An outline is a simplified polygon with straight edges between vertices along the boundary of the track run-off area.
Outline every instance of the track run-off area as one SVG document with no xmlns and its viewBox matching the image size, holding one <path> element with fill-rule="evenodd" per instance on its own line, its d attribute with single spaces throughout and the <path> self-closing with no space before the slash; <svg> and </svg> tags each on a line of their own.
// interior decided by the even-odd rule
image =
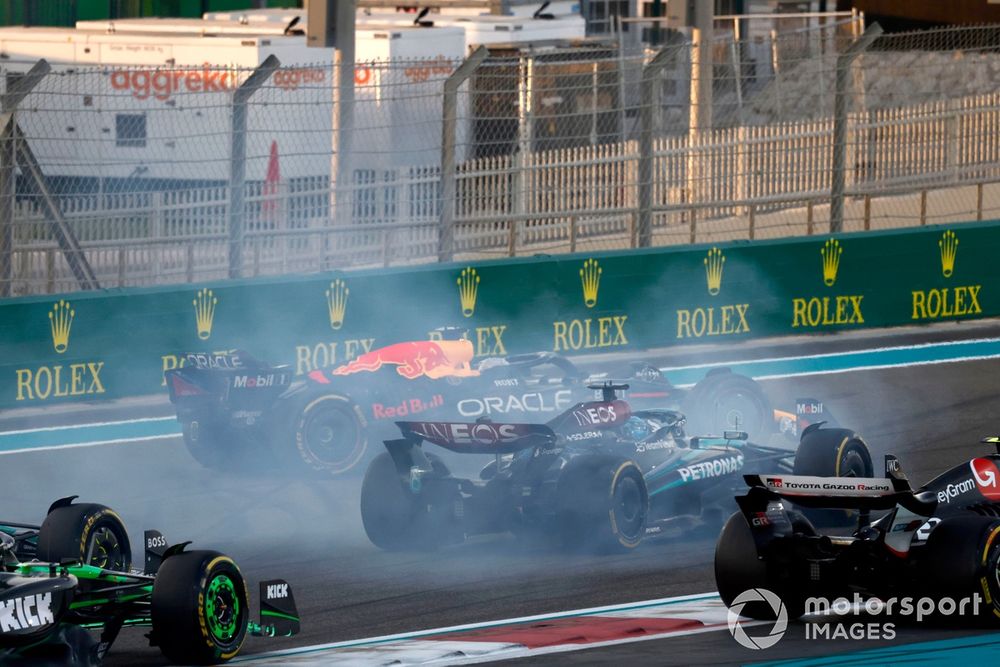
<svg viewBox="0 0 1000 667">
<path fill-rule="evenodd" d="M 757 663 L 851 665 L 902 663 L 917 665 L 966 660 L 982 662 L 1000 647 L 1000 634 L 950 627 L 898 626 L 891 640 L 805 639 L 803 624 L 793 623 L 776 646 L 756 651 L 740 647 L 727 630 L 727 611 L 716 596 L 712 563 L 715 534 L 693 534 L 665 541 L 647 541 L 632 553 L 600 556 L 524 546 L 511 536 L 487 536 L 433 553 L 385 553 L 369 544 L 357 509 L 361 475 L 338 479 L 296 478 L 261 469 L 218 474 L 201 468 L 185 451 L 178 425 L 163 407 L 145 411 L 104 407 L 74 412 L 72 423 L 45 415 L 8 421 L 12 428 L 0 431 L 0 463 L 4 469 L 5 521 L 38 522 L 53 499 L 72 494 L 114 507 L 124 517 L 138 554 L 142 529 L 157 528 L 171 541 L 193 540 L 193 548 L 215 548 L 234 556 L 249 580 L 252 598 L 258 580 L 278 576 L 291 582 L 302 619 L 302 634 L 290 639 L 249 639 L 239 660 L 251 664 L 467 664 L 500 660 L 529 664 L 607 664 L 622 659 L 641 664 L 736 664 Z M 983 450 L 981 437 L 1000 434 L 996 378 L 1000 373 L 1000 322 L 869 337 L 835 336 L 698 353 L 697 363 L 683 350 L 630 358 L 655 361 L 676 385 L 692 384 L 715 364 L 759 379 L 776 407 L 787 407 L 804 395 L 822 400 L 841 424 L 860 431 L 878 462 L 885 453 L 896 453 L 913 482 L 921 483 L 942 470 Z M 166 664 L 138 630 L 125 630 L 106 660 L 111 665 Z"/>
</svg>

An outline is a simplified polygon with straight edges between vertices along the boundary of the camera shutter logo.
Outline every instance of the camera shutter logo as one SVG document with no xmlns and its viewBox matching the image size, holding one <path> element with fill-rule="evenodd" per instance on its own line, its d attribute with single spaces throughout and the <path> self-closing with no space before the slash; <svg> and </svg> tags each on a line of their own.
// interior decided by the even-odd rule
<svg viewBox="0 0 1000 667">
<path fill-rule="evenodd" d="M 759 650 L 768 648 L 776 644 L 783 636 L 787 629 L 788 621 L 787 611 L 781 600 L 775 593 L 763 588 L 747 589 L 735 598 L 729 608 L 727 619 L 729 629 L 731 634 L 738 643 L 748 649 Z M 765 636 L 753 637 L 748 635 L 743 625 L 757 624 L 739 616 L 747 603 L 762 603 L 769 605 L 776 618 L 774 624 Z"/>
</svg>

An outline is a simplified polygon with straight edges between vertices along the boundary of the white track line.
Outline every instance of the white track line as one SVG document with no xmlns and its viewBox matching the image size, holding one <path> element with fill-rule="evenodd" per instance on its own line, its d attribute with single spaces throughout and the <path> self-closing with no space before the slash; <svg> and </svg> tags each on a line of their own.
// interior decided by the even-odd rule
<svg viewBox="0 0 1000 667">
<path fill-rule="evenodd" d="M 698 594 L 597 607 L 460 625 L 352 640 L 306 646 L 251 655 L 239 658 L 233 662 L 248 662 L 303 655 L 308 653 L 347 648 L 358 648 L 458 632 L 550 620 L 599 615 L 608 613 L 658 608 L 686 602 L 711 602 L 719 599 L 717 592 Z M 660 635 L 652 635 L 647 637 L 612 640 L 590 644 L 575 644 L 570 647 L 548 647 L 545 652 L 555 652 L 559 650 L 579 650 L 583 648 L 656 638 Z M 683 632 L 703 632 L 717 630 L 728 626 L 723 625 Z M 501 659 L 497 656 L 474 660 L 483 661 Z M 452 656 L 451 664 L 458 664 Z M 329 656 L 329 659 L 336 660 L 336 656 Z"/>
<path fill-rule="evenodd" d="M 65 430 L 71 430 L 83 428 L 108 426 L 176 420 L 176 416 L 163 417 L 143 418 L 115 421 L 78 423 L 56 426 L 25 429 L 0 432 L 0 436 L 24 434 Z"/>
<path fill-rule="evenodd" d="M 182 437 L 180 433 L 172 433 L 152 436 L 134 437 L 82 443 L 75 443 L 59 445 L 23 448 L 4 451 L 0 449 L 0 456 L 18 454 L 28 454 L 36 452 L 93 447 L 97 446 L 121 444 Z"/>
<path fill-rule="evenodd" d="M 889 346 L 851 350 L 810 355 L 795 355 L 757 359 L 735 360 L 711 363 L 680 366 L 664 366 L 660 370 L 673 371 L 720 367 L 730 365 L 743 365 L 778 362 L 817 359 L 846 356 L 941 347 L 956 347 L 966 345 L 986 343 L 1000 343 L 1000 338 L 980 338 L 970 340 L 926 343 L 898 346 Z M 977 356 L 962 359 L 976 359 L 984 357 Z M 955 361 L 961 360 L 956 357 Z"/>
</svg>

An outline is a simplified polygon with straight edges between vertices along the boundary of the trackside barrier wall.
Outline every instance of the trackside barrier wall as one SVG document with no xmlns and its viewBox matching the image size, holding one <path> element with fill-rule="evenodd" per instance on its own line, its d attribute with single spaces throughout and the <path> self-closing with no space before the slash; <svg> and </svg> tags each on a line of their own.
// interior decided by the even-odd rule
<svg viewBox="0 0 1000 667">
<path fill-rule="evenodd" d="M 267 361 L 292 364 L 298 375 L 339 364 L 368 350 L 402 340 L 425 339 L 440 326 L 465 327 L 479 357 L 542 350 L 569 353 L 604 352 L 723 341 L 1000 316 L 1000 288 L 995 261 L 1000 249 L 1000 220 L 912 230 L 616 252 L 423 266 L 415 268 L 234 281 L 177 287 L 114 290 L 0 300 L 0 408 L 27 407 L 66 401 L 97 400 L 164 391 L 163 371 L 177 365 L 185 352 L 217 352 L 241 348 Z"/>
</svg>

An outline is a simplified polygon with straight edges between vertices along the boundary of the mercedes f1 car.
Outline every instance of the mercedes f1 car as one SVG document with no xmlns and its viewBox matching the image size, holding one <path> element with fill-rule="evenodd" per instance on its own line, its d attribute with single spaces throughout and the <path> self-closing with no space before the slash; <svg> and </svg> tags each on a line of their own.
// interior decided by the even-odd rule
<svg viewBox="0 0 1000 667">
<path fill-rule="evenodd" d="M 171 402 L 175 404 L 187 447 L 196 460 L 208 467 L 225 467 L 235 460 L 264 455 L 275 461 L 339 475 L 366 461 L 369 441 L 392 437 L 394 421 L 405 418 L 463 420 L 487 417 L 498 421 L 555 416 L 576 402 L 596 398 L 587 385 L 606 376 L 590 376 L 565 357 L 546 352 L 483 359 L 473 366 L 473 343 L 461 339 L 403 342 L 371 351 L 333 370 L 311 371 L 303 382 L 293 382 L 293 372 L 288 366 L 272 366 L 255 360 L 246 353 L 187 355 L 184 366 L 165 372 Z M 639 407 L 681 409 L 696 432 L 746 431 L 758 439 L 781 429 L 794 434 L 799 425 L 798 415 L 773 410 L 766 395 L 755 381 L 722 368 L 711 371 L 689 391 L 676 387 L 654 366 L 639 363 L 622 374 L 633 387 L 627 397 Z"/>
<path fill-rule="evenodd" d="M 360 504 L 363 524 L 370 541 L 386 550 L 424 549 L 463 541 L 468 535 L 509 531 L 523 537 L 555 538 L 564 547 L 599 551 L 634 548 L 650 534 L 673 534 L 703 525 L 719 527 L 732 507 L 734 489 L 743 487 L 742 472 L 776 468 L 794 474 L 870 476 L 872 462 L 866 445 L 859 437 L 843 442 L 811 430 L 794 451 L 751 443 L 745 432 L 725 432 L 715 436 L 687 437 L 682 413 L 664 409 L 635 409 L 616 394 L 630 388 L 608 382 L 588 388 L 601 394 L 601 400 L 576 403 L 545 424 L 495 422 L 484 416 L 472 423 L 437 421 L 398 421 L 402 437 L 385 441 L 386 451 L 372 461 L 363 480 Z M 454 477 L 443 460 L 432 451 L 424 451 L 424 442 L 458 453 L 490 454 L 494 457 L 481 471 L 477 480 Z"/>
<path fill-rule="evenodd" d="M 132 570 L 130 542 L 120 517 L 106 506 L 88 503 L 72 504 L 75 496 L 54 502 L 41 526 L 0 521 L 0 662 L 4 665 L 71 665 L 82 667 L 99 664 L 124 626 L 151 627 L 150 640 L 170 661 L 183 664 L 212 664 L 227 661 L 238 653 L 247 635 L 284 636 L 298 632 L 299 623 L 292 593 L 287 583 L 278 579 L 261 583 L 261 623 L 250 620 L 246 585 L 235 561 L 216 551 L 185 551 L 188 542 L 170 546 L 158 531 L 145 531 L 145 571 Z M 99 641 L 90 631 L 100 632 Z"/>
<path fill-rule="evenodd" d="M 885 478 L 832 479 L 827 477 L 774 474 L 746 476 L 750 491 L 737 499 L 739 511 L 730 517 L 718 539 L 715 556 L 715 573 L 720 597 L 728 606 L 746 589 L 765 588 L 779 595 L 792 616 L 802 615 L 809 597 L 831 600 L 858 594 L 866 598 L 914 597 L 969 599 L 976 594 L 983 602 L 977 618 L 962 621 L 1000 623 L 1000 437 L 983 440 L 998 446 L 998 453 L 977 457 L 954 466 L 914 491 L 895 456 L 885 456 Z M 824 536 L 798 508 L 852 508 L 858 511 L 859 524 L 850 537 Z M 749 603 L 743 607 L 742 615 L 774 620 L 774 614 L 766 603 Z M 857 437 L 849 431 L 809 428 L 803 437 L 829 433 L 834 439 Z"/>
</svg>

